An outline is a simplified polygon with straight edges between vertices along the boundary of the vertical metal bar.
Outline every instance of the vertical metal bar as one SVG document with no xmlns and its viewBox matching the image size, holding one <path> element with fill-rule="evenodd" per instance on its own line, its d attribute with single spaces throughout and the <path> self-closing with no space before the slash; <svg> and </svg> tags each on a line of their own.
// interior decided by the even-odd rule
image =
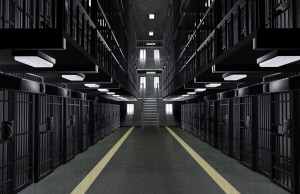
<svg viewBox="0 0 300 194">
<path fill-rule="evenodd" d="M 34 136 L 33 140 L 34 144 L 34 181 L 35 183 L 39 181 L 40 166 L 39 165 L 40 156 L 39 143 L 40 143 L 39 138 L 40 134 L 39 133 L 39 125 L 40 115 L 39 106 L 41 105 L 40 103 L 40 99 L 39 95 L 35 95 L 34 112 L 35 121 L 34 124 Z"/>
</svg>

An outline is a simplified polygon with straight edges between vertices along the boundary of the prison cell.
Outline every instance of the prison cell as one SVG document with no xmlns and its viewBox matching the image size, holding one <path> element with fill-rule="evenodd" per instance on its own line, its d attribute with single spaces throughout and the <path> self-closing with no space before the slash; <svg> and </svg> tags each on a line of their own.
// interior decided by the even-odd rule
<svg viewBox="0 0 300 194">
<path fill-rule="evenodd" d="M 13 107 L 11 106 L 13 103 L 13 95 L 7 90 L 0 90 L 0 112 L 1 130 L 0 137 L 1 135 L 0 142 L 0 193 L 3 194 L 8 194 L 13 193 L 14 189 L 14 179 L 13 175 L 14 161 L 14 147 L 13 136 L 10 136 L 13 134 L 11 130 L 14 129 L 13 123 L 8 123 L 9 121 L 13 121 L 14 119 Z"/>
<path fill-rule="evenodd" d="M 93 141 L 92 144 L 94 144 L 98 142 L 101 138 L 101 103 L 100 103 L 96 101 L 97 102 L 94 102 L 93 110 L 94 114 L 94 118 L 93 120 L 94 122 L 93 127 L 94 127 L 93 131 L 92 135 L 93 133 L 93 139 L 92 137 Z"/>
<path fill-rule="evenodd" d="M 194 134 L 197 138 L 198 137 L 200 136 L 199 131 L 199 121 L 200 123 L 199 116 L 199 107 L 198 103 L 194 103 L 192 104 L 191 105 L 192 122 L 192 130 L 193 136 Z"/>
<path fill-rule="evenodd" d="M 231 116 L 230 107 L 231 104 L 229 99 L 218 100 L 218 107 L 217 120 L 218 126 L 217 124 L 218 130 L 218 137 L 217 135 L 218 143 L 218 148 L 228 155 L 232 154 L 231 153 L 231 141 L 232 137 L 231 130 L 232 130 L 230 125 L 231 123 L 230 118 L 231 120 Z"/>
<path fill-rule="evenodd" d="M 233 98 L 233 126 L 232 149 L 232 153 L 233 157 L 239 160 L 240 160 L 240 130 L 241 132 L 240 123 L 241 125 L 240 118 L 240 98 L 236 97 L 237 98 Z"/>
<path fill-rule="evenodd" d="M 206 123 L 207 117 L 205 111 L 206 106 L 204 102 L 201 102 L 199 105 L 199 118 L 200 124 L 199 128 L 200 132 L 200 139 L 204 141 L 206 141 L 207 130 Z"/>
<path fill-rule="evenodd" d="M 35 136 L 35 158 L 38 158 L 35 161 L 35 182 L 37 182 L 52 172 L 54 168 L 55 168 L 62 164 L 62 131 L 63 127 L 62 116 L 63 105 L 62 102 L 62 98 L 54 96 L 44 95 L 40 95 L 36 97 L 36 107 L 38 107 L 38 122 L 39 124 Z"/>
<path fill-rule="evenodd" d="M 265 95 L 259 95 L 258 98 L 258 151 L 258 159 L 257 157 L 258 162 L 257 167 L 258 171 L 268 177 L 272 176 L 271 175 L 271 170 L 272 165 L 271 158 L 271 97 L 270 93 Z"/>
<path fill-rule="evenodd" d="M 240 100 L 240 152 L 241 156 L 240 157 L 241 163 L 250 168 L 254 168 L 254 156 L 253 151 L 254 147 L 253 142 L 253 130 L 257 130 L 253 128 L 253 112 L 252 110 L 253 100 L 251 96 L 247 96 L 249 97 L 241 97 Z"/>
<path fill-rule="evenodd" d="M 107 104 L 103 103 L 101 104 L 102 108 L 101 111 L 102 109 L 102 118 L 101 116 L 102 120 L 101 118 L 102 128 L 101 126 L 102 131 L 101 134 L 103 139 L 106 135 L 106 122 L 107 124 L 106 115 L 106 105 Z"/>
<path fill-rule="evenodd" d="M 213 101 L 209 101 L 209 142 L 211 146 L 216 147 L 217 145 L 217 131 L 215 123 L 216 119 L 216 107 L 215 103 L 217 102 Z"/>
<path fill-rule="evenodd" d="M 272 152 L 271 156 L 272 164 L 272 180 L 278 184 L 290 190 L 292 189 L 293 169 L 292 165 L 293 161 L 292 152 L 292 136 L 290 135 L 293 130 L 288 128 L 285 131 L 285 127 L 293 126 L 291 125 L 293 116 L 292 111 L 293 107 L 292 106 L 292 92 L 283 92 L 281 93 L 276 93 L 272 95 L 271 106 L 272 111 L 271 112 L 271 148 Z"/>
<path fill-rule="evenodd" d="M 15 155 L 14 162 L 15 163 L 14 170 L 14 185 L 16 191 L 20 190 L 33 182 L 33 154 L 32 147 L 33 137 L 32 139 L 34 126 L 33 124 L 34 120 L 33 109 L 33 98 L 32 94 L 19 92 L 16 92 L 16 102 L 15 125 L 15 134 L 14 141 L 15 145 L 14 154 Z"/>
<path fill-rule="evenodd" d="M 65 161 L 63 162 L 66 162 L 74 158 L 75 155 L 79 153 L 79 149 L 80 123 L 80 101 L 79 99 L 75 99 L 69 98 L 70 99 L 66 99 L 66 124 L 64 140 L 65 144 L 65 151 L 64 155 Z"/>
<path fill-rule="evenodd" d="M 91 106 L 91 102 L 86 100 L 82 100 L 81 103 L 81 114 L 82 127 L 80 131 L 81 139 L 80 144 L 80 151 L 85 151 L 90 145 L 91 124 Z"/>
</svg>

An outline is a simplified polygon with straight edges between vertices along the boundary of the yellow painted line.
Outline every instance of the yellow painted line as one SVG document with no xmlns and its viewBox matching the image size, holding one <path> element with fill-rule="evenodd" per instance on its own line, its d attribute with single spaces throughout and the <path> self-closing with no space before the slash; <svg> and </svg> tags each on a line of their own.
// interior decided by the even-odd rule
<svg viewBox="0 0 300 194">
<path fill-rule="evenodd" d="M 230 194 L 239 194 L 240 192 L 238 191 L 227 181 L 214 169 L 200 156 L 187 144 L 178 136 L 167 126 L 164 127 L 172 134 L 172 135 L 184 148 L 196 161 L 207 173 L 221 188 L 225 193 Z"/>
<path fill-rule="evenodd" d="M 72 194 L 82 194 L 86 192 L 91 185 L 99 175 L 107 164 L 117 151 L 129 135 L 131 133 L 135 126 L 132 126 L 124 135 L 113 147 L 99 162 L 89 173 L 80 183 L 71 193 Z"/>
</svg>

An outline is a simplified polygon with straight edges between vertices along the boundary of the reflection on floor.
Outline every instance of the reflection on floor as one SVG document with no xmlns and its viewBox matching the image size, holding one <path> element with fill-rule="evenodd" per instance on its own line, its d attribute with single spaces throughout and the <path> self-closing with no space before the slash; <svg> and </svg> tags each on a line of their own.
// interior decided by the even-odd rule
<svg viewBox="0 0 300 194">
<path fill-rule="evenodd" d="M 100 174 L 89 188 L 87 193 L 194 193 L 225 193 L 205 171 L 198 164 L 178 142 L 165 128 L 161 128 L 158 132 L 156 128 L 147 128 L 142 131 L 140 127 L 136 127 L 128 137 Z M 171 129 L 219 173 L 234 187 L 241 193 L 253 193 L 257 194 L 262 193 L 266 194 L 271 193 L 287 193 L 272 183 L 266 178 L 250 170 L 242 165 L 237 161 L 225 155 L 207 144 L 202 142 L 197 138 L 185 132 L 179 128 L 171 127 Z M 57 194 L 64 193 L 70 193 L 85 177 L 93 168 L 124 134 L 128 131 L 129 127 L 123 127 L 111 135 L 90 148 L 65 165 L 58 168 L 50 175 L 38 183 L 32 185 L 20 193 L 41 193 L 39 194 L 53 193 Z"/>
</svg>

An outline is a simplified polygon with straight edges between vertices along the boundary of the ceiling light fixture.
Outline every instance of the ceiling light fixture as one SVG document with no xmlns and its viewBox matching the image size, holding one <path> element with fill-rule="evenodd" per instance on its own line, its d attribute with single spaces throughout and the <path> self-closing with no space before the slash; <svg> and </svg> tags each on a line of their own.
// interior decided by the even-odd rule
<svg viewBox="0 0 300 194">
<path fill-rule="evenodd" d="M 202 92 L 206 91 L 206 88 L 198 88 L 193 91 L 197 92 Z"/>
<path fill-rule="evenodd" d="M 149 31 L 149 36 L 154 36 L 154 32 L 153 31 Z"/>
<path fill-rule="evenodd" d="M 247 74 L 234 74 L 226 73 L 224 74 L 223 75 L 223 79 L 226 81 L 235 81 L 243 79 L 247 77 Z"/>
<path fill-rule="evenodd" d="M 257 63 L 258 63 L 260 67 L 279 67 L 295 62 L 300 60 L 300 53 L 291 51 L 274 51 L 264 56 L 257 59 Z"/>
<path fill-rule="evenodd" d="M 119 97 L 121 95 L 113 95 L 113 97 Z"/>
<path fill-rule="evenodd" d="M 149 19 L 153 20 L 154 18 L 155 20 L 155 14 L 149 14 Z"/>
<path fill-rule="evenodd" d="M 204 85 L 208 88 L 213 88 L 221 86 L 221 83 L 212 83 Z"/>
<path fill-rule="evenodd" d="M 32 67 L 37 68 L 52 68 L 53 66 L 56 62 L 57 61 L 53 58 L 40 51 L 13 51 L 14 60 Z"/>
<path fill-rule="evenodd" d="M 156 74 L 156 72 L 146 72 L 146 74 Z"/>
<path fill-rule="evenodd" d="M 189 92 L 186 94 L 191 95 L 195 95 L 197 93 L 195 92 Z"/>
<path fill-rule="evenodd" d="M 99 84 L 84 84 L 86 87 L 91 88 L 99 88 Z"/>
<path fill-rule="evenodd" d="M 105 94 L 111 95 L 115 95 L 115 92 L 108 92 Z"/>
<path fill-rule="evenodd" d="M 97 90 L 100 92 L 109 92 L 109 90 L 107 89 L 102 88 Z"/>
<path fill-rule="evenodd" d="M 85 79 L 85 75 L 81 73 L 77 73 L 79 74 L 68 74 L 62 75 L 62 78 L 66 79 L 70 81 L 83 81 Z"/>
<path fill-rule="evenodd" d="M 182 97 L 188 97 L 189 95 L 187 93 L 186 95 L 182 95 Z"/>
<path fill-rule="evenodd" d="M 155 43 L 146 43 L 146 46 L 155 46 L 157 44 Z"/>
</svg>

